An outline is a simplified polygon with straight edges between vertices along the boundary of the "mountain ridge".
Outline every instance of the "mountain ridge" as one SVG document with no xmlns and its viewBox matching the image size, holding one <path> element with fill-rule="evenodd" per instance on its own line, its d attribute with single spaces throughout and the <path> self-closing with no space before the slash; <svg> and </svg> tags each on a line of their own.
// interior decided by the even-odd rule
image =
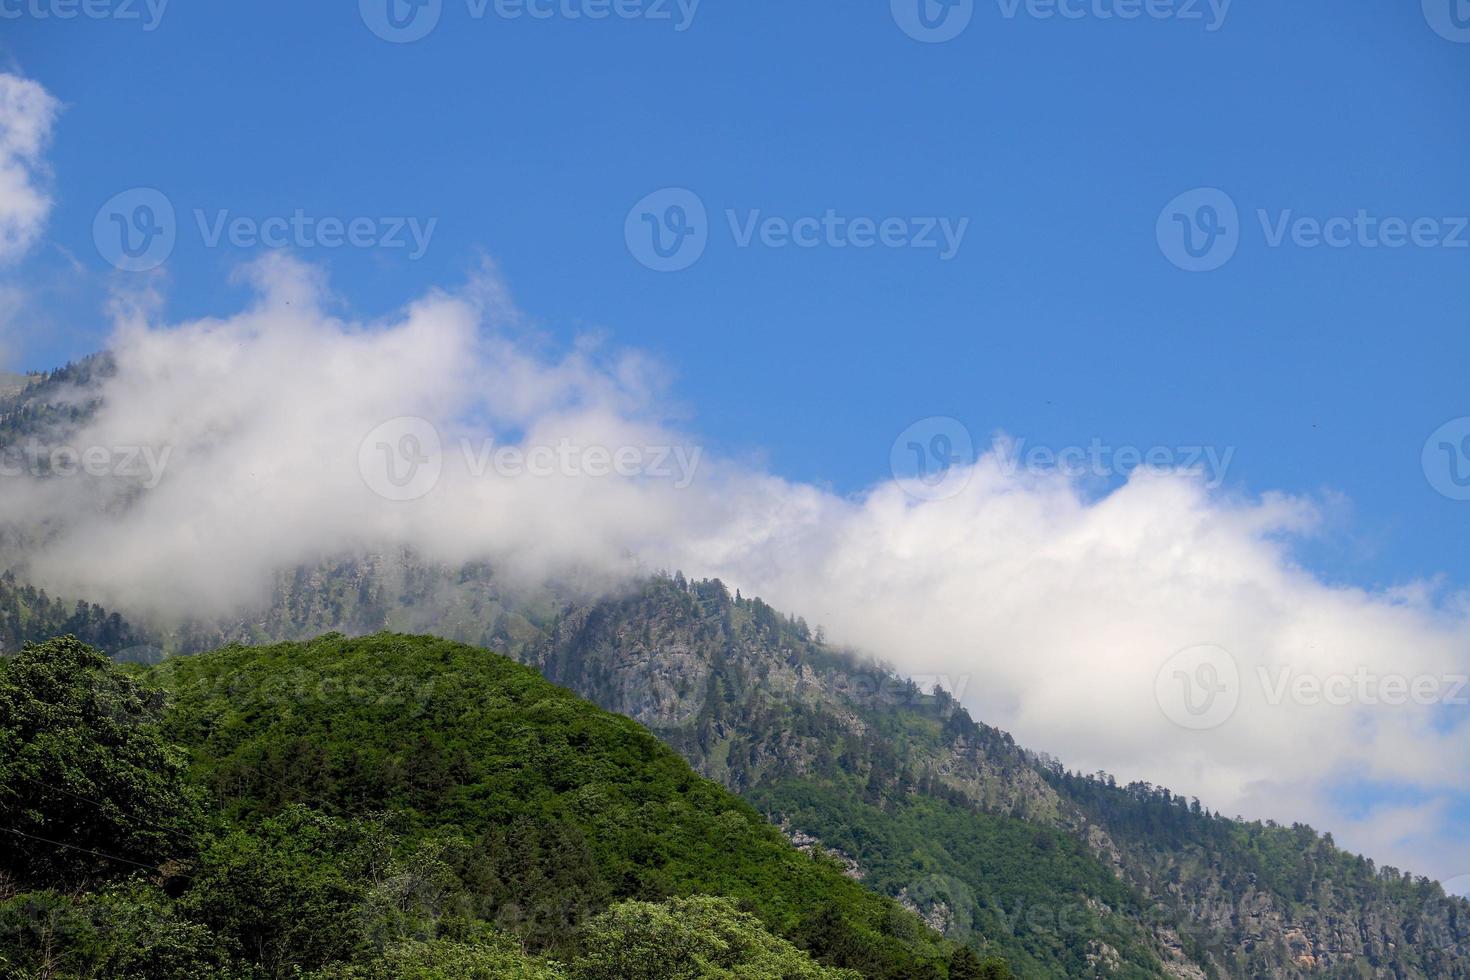
<svg viewBox="0 0 1470 980">
<path fill-rule="evenodd" d="M 1465 976 L 1470 944 L 1470 905 L 1444 896 L 1437 885 L 1344 853 L 1309 828 L 1228 820 L 1162 789 L 1067 772 L 1061 765 L 1021 748 L 1005 733 L 975 721 L 944 691 L 926 693 L 879 665 L 819 643 L 804 623 L 712 583 L 658 575 L 612 598 L 565 600 L 548 590 L 517 591 L 500 585 L 489 566 L 436 567 L 401 554 L 335 562 L 282 574 L 270 607 L 232 624 L 192 624 L 164 641 L 174 647 L 337 626 L 348 632 L 433 625 L 464 640 L 503 651 L 604 707 L 645 723 L 705 775 L 748 798 L 772 819 L 862 867 L 866 883 L 906 903 L 933 925 L 1006 955 L 1029 975 L 1248 976 Z M 954 822 L 956 836 L 1015 841 L 1020 855 L 1033 845 L 1063 859 L 1040 891 L 1024 869 L 1003 872 L 1004 852 L 961 859 L 912 835 L 914 822 Z M 925 852 L 916 867 L 895 866 L 876 838 L 892 853 Z M 844 830 L 868 825 L 868 844 Z M 1026 827 L 1061 837 L 1024 837 Z"/>
</svg>

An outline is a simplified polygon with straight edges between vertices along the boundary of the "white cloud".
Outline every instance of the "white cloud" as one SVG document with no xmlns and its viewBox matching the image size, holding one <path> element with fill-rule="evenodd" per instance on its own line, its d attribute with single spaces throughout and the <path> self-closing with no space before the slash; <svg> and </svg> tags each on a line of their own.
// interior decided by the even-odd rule
<svg viewBox="0 0 1470 980">
<path fill-rule="evenodd" d="M 963 492 L 945 501 L 917 502 L 891 483 L 849 499 L 726 460 L 705 459 L 687 490 L 664 478 L 478 475 L 457 440 L 518 444 L 695 448 L 666 422 L 660 371 L 642 358 L 585 344 L 553 357 L 526 330 L 491 270 L 459 293 L 432 293 L 385 323 L 360 323 L 329 316 L 315 272 L 277 257 L 251 267 L 260 298 L 239 315 L 162 327 L 136 314 L 119 325 L 113 344 L 121 370 L 106 390 L 107 406 L 79 444 L 170 451 L 163 482 L 139 493 L 135 480 L 10 480 L 0 520 L 55 529 L 32 563 L 43 583 L 134 610 L 195 611 L 258 600 L 272 568 L 332 553 L 402 541 L 448 563 L 485 557 L 520 575 L 667 567 L 719 576 L 914 674 L 967 675 L 965 697 L 977 716 L 1078 767 L 1166 785 L 1227 813 L 1310 821 L 1377 859 L 1449 878 L 1470 871 L 1470 848 L 1448 805 L 1468 777 L 1466 709 L 1408 705 L 1270 703 L 1280 673 L 1444 678 L 1468 670 L 1466 606 L 1419 582 L 1389 593 L 1329 585 L 1293 563 L 1290 543 L 1317 528 L 1316 506 L 1281 494 L 1239 500 L 1208 489 L 1197 474 L 1145 471 L 1100 498 L 1063 476 L 1011 471 L 991 455 L 978 461 Z M 359 468 L 359 443 L 380 423 L 401 415 L 434 419 L 445 442 L 442 478 L 421 501 L 391 501 L 373 493 Z M 1155 702 L 1155 676 L 1175 651 L 1202 644 L 1224 647 L 1240 668 L 1239 708 L 1222 726 L 1201 732 L 1176 727 Z M 1391 787 L 1424 802 L 1365 811 L 1341 801 L 1349 786 Z"/>
<path fill-rule="evenodd" d="M 16 260 L 31 247 L 44 225 L 53 202 L 44 187 L 47 176 L 42 154 L 49 141 L 54 120 L 59 110 L 59 102 L 37 83 L 13 74 L 0 73 L 0 264 Z"/>
</svg>

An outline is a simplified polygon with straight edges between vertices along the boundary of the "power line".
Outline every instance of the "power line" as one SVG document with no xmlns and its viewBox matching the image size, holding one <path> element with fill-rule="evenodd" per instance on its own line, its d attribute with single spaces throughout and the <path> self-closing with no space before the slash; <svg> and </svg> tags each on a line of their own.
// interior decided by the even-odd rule
<svg viewBox="0 0 1470 980">
<path fill-rule="evenodd" d="M 51 783 L 35 775 L 26 773 L 18 773 L 23 778 L 27 778 L 50 789 L 64 794 L 93 805 L 102 810 L 107 810 L 107 805 L 99 801 Z M 174 828 L 165 827 L 152 821 L 139 821 L 135 818 L 130 818 L 136 822 L 140 822 L 161 832 L 174 835 L 182 840 L 192 843 L 192 837 L 184 831 Z"/>
<path fill-rule="evenodd" d="M 111 860 L 116 861 L 167 874 L 161 867 L 106 853 L 41 837 L 10 828 L 0 828 L 1 831 L 60 847 L 78 851 Z M 181 877 L 192 877 L 186 874 L 179 873 Z"/>
</svg>

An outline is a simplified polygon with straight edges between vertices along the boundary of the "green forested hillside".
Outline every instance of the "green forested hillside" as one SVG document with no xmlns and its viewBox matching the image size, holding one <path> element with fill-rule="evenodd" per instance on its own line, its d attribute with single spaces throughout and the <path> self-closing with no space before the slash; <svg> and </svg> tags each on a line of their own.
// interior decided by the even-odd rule
<svg viewBox="0 0 1470 980">
<path fill-rule="evenodd" d="M 889 670 L 824 645 L 799 622 L 713 582 L 689 582 L 677 576 L 648 580 L 636 591 L 568 608 L 517 654 L 557 681 L 646 722 L 702 771 L 739 791 L 773 817 L 858 861 L 870 886 L 903 898 L 958 939 L 971 922 L 970 942 L 1007 952 L 1027 974 L 1067 977 L 1161 970 L 1188 977 L 1470 977 L 1470 903 L 1446 896 L 1438 884 L 1342 851 L 1313 828 L 1230 819 L 1161 788 L 1077 774 L 1019 748 L 1009 735 L 974 721 L 952 697 L 897 680 Z M 1013 860 L 1039 828 L 1060 831 L 1082 846 L 1066 864 Z M 947 826 L 964 825 L 965 847 L 946 846 Z M 1017 904 L 1036 912 L 1014 919 Z"/>
<path fill-rule="evenodd" d="M 818 837 L 825 845 L 853 858 L 864 871 L 864 882 L 883 893 L 900 895 L 927 914 L 932 925 L 956 940 L 970 942 L 1004 956 L 1022 976 L 1045 976 L 1061 972 L 1074 978 L 1100 974 L 1122 978 L 1165 977 L 1132 890 L 1069 834 L 983 813 L 932 794 L 915 794 L 883 804 L 862 802 L 862 788 L 820 779 L 789 779 L 762 784 L 748 795 L 755 804 Z"/>
<path fill-rule="evenodd" d="M 619 594 L 583 600 L 568 592 L 509 590 L 484 564 L 445 569 L 393 553 L 282 572 L 271 605 L 229 622 L 194 622 L 156 633 L 155 643 L 188 651 L 240 638 L 299 636 L 329 628 L 430 630 L 501 650 L 605 708 L 640 720 L 702 773 L 745 797 L 795 836 L 808 835 L 855 864 L 864 885 L 904 902 L 934 926 L 981 952 L 1003 952 L 1030 975 L 1107 975 L 1114 968 L 1191 977 L 1470 977 L 1470 904 L 1446 896 L 1438 885 L 1337 849 L 1330 838 L 1307 828 L 1232 820 L 1156 786 L 1116 784 L 1104 775 L 1080 775 L 1019 748 L 1008 734 L 972 720 L 954 699 L 895 678 L 891 672 L 821 642 L 817 631 L 755 599 L 732 595 L 719 582 L 691 582 L 678 575 L 650 578 Z M 1063 834 L 1070 845 L 1036 866 L 1023 859 L 1038 830 Z M 950 848 L 928 826 L 934 819 L 968 844 Z M 1001 861 L 1018 841 L 1021 859 Z"/>
<path fill-rule="evenodd" d="M 835 861 L 797 851 L 749 805 L 707 781 L 633 721 L 604 712 L 503 657 L 443 640 L 386 634 L 353 640 L 333 634 L 309 643 L 228 650 L 122 669 L 71 638 L 29 647 L 0 664 L 0 825 L 13 839 L 2 853 L 0 976 L 75 977 L 448 977 L 886 977 L 1005 976 L 924 928 L 915 917 L 844 876 Z"/>
</svg>

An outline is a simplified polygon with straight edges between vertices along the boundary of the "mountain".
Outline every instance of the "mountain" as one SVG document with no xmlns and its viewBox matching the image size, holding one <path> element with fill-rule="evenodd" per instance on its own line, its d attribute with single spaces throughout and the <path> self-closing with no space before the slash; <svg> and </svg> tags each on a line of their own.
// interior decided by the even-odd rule
<svg viewBox="0 0 1470 980">
<path fill-rule="evenodd" d="M 1005 733 L 975 723 L 947 694 L 922 692 L 877 666 L 820 645 L 804 627 L 758 601 L 729 596 L 718 583 L 686 583 L 677 578 L 651 581 L 634 595 L 566 609 L 515 654 L 556 680 L 647 723 L 702 771 L 740 792 L 775 818 L 858 862 L 872 885 L 912 903 L 954 937 L 981 936 L 1028 970 L 1060 975 L 1291 976 L 1463 976 L 1470 947 L 1470 906 L 1444 897 L 1438 886 L 1344 853 L 1310 829 L 1227 820 L 1162 789 L 1070 774 L 1057 764 L 1022 751 Z"/>
<path fill-rule="evenodd" d="M 651 581 L 633 595 L 566 609 L 533 641 L 512 650 L 555 680 L 647 723 L 703 772 L 740 792 L 772 815 L 872 869 L 865 881 L 914 903 L 954 935 L 980 934 L 1023 966 L 1069 976 L 1161 970 L 1176 976 L 1470 976 L 1470 904 L 1445 897 L 1438 885 L 1342 852 L 1312 829 L 1228 820 L 1162 788 L 1066 772 L 1058 763 L 1024 752 L 1003 732 L 974 722 L 952 698 L 903 684 L 880 666 L 831 650 L 759 600 L 731 597 L 719 583 L 686 583 L 677 578 Z"/>
<path fill-rule="evenodd" d="M 1010 976 L 998 960 L 986 964 L 931 932 L 894 902 L 867 891 L 824 854 L 800 852 L 746 803 L 699 775 L 637 723 L 593 706 L 503 657 L 441 639 L 384 634 L 354 640 L 333 633 L 306 644 L 233 647 L 152 666 L 116 666 L 72 637 L 30 646 L 0 662 L 0 826 L 25 844 L 0 851 L 0 976 L 418 978 L 809 978 Z"/>
<path fill-rule="evenodd" d="M 1105 774 L 1078 774 L 1020 747 L 1005 733 L 973 720 L 950 696 L 909 685 L 884 667 L 822 642 L 805 624 L 715 583 L 656 575 L 613 595 L 566 586 L 522 588 L 482 563 L 448 569 L 394 550 L 281 571 L 269 603 L 232 618 L 130 624 L 91 604 L 51 597 L 25 587 L 23 560 L 0 586 L 0 636 L 7 648 L 66 629 L 133 661 L 242 643 L 304 640 L 331 630 L 357 636 L 385 630 L 439 635 L 503 652 L 602 706 L 642 722 L 701 772 L 760 809 L 799 845 L 832 851 L 869 887 L 908 905 L 935 927 L 979 951 L 1003 953 L 1029 976 L 1324 977 L 1470 977 L 1470 907 L 1431 882 L 1344 852 L 1313 828 L 1233 820 L 1148 783 L 1121 786 Z M 101 355 L 34 380 L 22 395 L 0 400 L 0 445 L 13 447 L 23 434 L 58 440 L 92 410 L 89 386 L 112 369 Z"/>
<path fill-rule="evenodd" d="M 1008 734 L 976 722 L 944 691 L 924 692 L 881 666 L 821 642 L 805 624 L 714 583 L 658 575 L 610 598 L 506 588 L 484 564 L 449 570 L 394 553 L 283 572 L 270 607 L 228 623 L 187 623 L 157 641 L 175 650 L 323 631 L 430 630 L 507 653 L 606 708 L 639 720 L 705 775 L 744 797 L 801 845 L 828 851 L 869 887 L 901 902 L 949 937 L 1010 960 L 1024 976 L 1325 977 L 1459 977 L 1470 975 L 1470 906 L 1431 883 L 1344 852 L 1311 828 L 1228 819 L 1162 788 L 1073 773 L 1017 746 Z"/>
</svg>

